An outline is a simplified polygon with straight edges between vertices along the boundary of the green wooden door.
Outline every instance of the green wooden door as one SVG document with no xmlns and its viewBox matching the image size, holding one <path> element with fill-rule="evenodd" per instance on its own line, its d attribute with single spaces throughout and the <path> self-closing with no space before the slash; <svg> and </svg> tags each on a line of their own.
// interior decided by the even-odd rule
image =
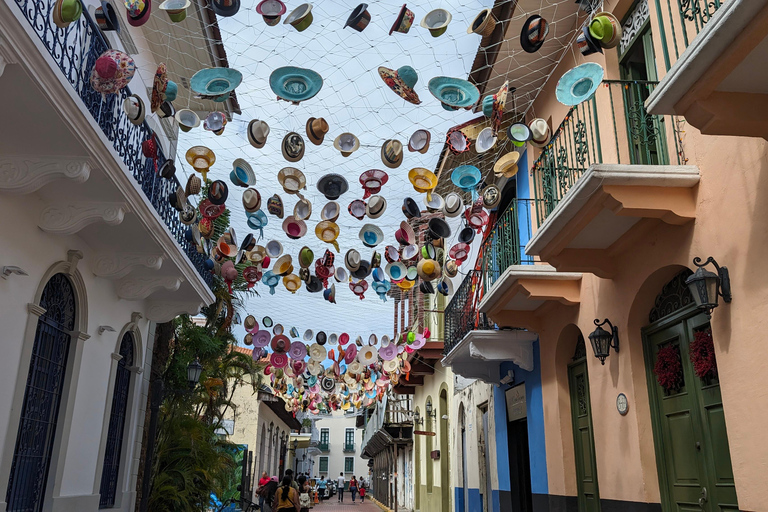
<svg viewBox="0 0 768 512">
<path fill-rule="evenodd" d="M 689 346 L 697 332 L 711 333 L 708 317 L 689 307 L 660 321 L 644 330 L 646 365 L 663 510 L 674 511 L 717 512 L 726 511 L 737 511 L 738 507 L 719 383 L 716 377 L 701 379 L 695 373 L 690 359 Z M 683 369 L 677 384 L 669 390 L 661 386 L 654 371 L 661 350 L 668 347 L 679 360 Z"/>
<path fill-rule="evenodd" d="M 570 364 L 568 368 L 572 421 L 573 425 L 575 460 L 576 464 L 578 508 L 579 512 L 600 512 L 600 507 L 591 413 L 591 408 L 586 359 L 582 357 Z"/>
</svg>

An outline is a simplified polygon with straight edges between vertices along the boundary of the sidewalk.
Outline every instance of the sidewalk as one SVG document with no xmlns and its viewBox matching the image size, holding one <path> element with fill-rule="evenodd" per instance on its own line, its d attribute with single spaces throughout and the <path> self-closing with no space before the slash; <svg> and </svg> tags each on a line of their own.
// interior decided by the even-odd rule
<svg viewBox="0 0 768 512">
<path fill-rule="evenodd" d="M 346 495 L 345 500 L 342 504 L 337 501 L 336 496 L 334 496 L 329 500 L 327 500 L 321 504 L 316 504 L 311 512 L 381 512 L 381 509 L 366 498 L 366 502 L 362 504 L 358 501 L 353 503 Z"/>
</svg>

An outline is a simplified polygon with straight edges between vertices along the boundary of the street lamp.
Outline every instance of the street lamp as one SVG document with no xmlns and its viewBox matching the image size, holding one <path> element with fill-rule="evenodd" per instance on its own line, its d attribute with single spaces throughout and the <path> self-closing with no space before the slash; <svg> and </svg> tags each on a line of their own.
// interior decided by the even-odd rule
<svg viewBox="0 0 768 512">
<path fill-rule="evenodd" d="M 201 374 L 203 368 L 198 359 L 196 359 L 187 365 L 187 381 L 190 389 L 193 389 L 198 385 Z"/>
<path fill-rule="evenodd" d="M 618 330 L 607 318 L 602 322 L 595 318 L 594 323 L 597 327 L 589 336 L 595 356 L 600 360 L 602 365 L 605 365 L 605 360 L 609 355 L 611 346 L 618 354 L 619 350 Z M 601 327 L 607 323 L 611 331 L 607 331 Z"/>
<path fill-rule="evenodd" d="M 703 264 L 701 258 L 695 256 L 693 263 L 698 267 L 696 272 L 685 280 L 698 308 L 706 311 L 707 315 L 711 316 L 712 310 L 718 306 L 718 296 L 721 296 L 726 303 L 730 303 L 732 299 L 729 275 L 727 267 L 720 267 L 713 257 L 709 257 Z M 710 272 L 704 268 L 710 263 L 714 264 L 717 273 Z"/>
</svg>

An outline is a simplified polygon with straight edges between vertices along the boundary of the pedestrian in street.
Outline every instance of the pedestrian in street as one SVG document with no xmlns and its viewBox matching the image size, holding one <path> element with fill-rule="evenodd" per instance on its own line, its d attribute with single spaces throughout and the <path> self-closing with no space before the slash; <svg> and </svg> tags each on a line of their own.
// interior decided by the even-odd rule
<svg viewBox="0 0 768 512">
<path fill-rule="evenodd" d="M 324 475 L 321 475 L 320 479 L 317 484 L 318 491 L 320 502 L 322 503 L 325 498 L 325 494 L 327 485 L 327 483 Z"/>
<path fill-rule="evenodd" d="M 345 481 L 343 474 L 343 472 L 340 472 L 340 475 L 337 480 L 338 502 L 342 503 L 343 501 Z"/>
<path fill-rule="evenodd" d="M 273 476 L 268 483 L 264 486 L 263 497 L 264 499 L 262 511 L 265 512 L 272 512 L 272 506 L 275 495 L 278 488 L 278 480 L 277 476 Z"/>
<path fill-rule="evenodd" d="M 298 493 L 300 489 L 300 488 L 296 480 L 294 480 L 293 475 L 293 470 L 289 469 L 288 468 L 285 472 L 285 476 L 291 478 L 291 485 Z"/>
<path fill-rule="evenodd" d="M 300 512 L 308 512 L 312 505 L 311 494 L 311 488 L 308 481 L 307 477 L 302 474 L 302 475 L 298 477 L 297 481 L 299 485 L 299 498 Z"/>
<path fill-rule="evenodd" d="M 280 486 L 275 493 L 274 501 L 272 509 L 276 512 L 300 512 L 299 497 L 298 492 L 292 486 L 292 480 L 289 475 L 284 476 Z"/>
<path fill-rule="evenodd" d="M 360 502 L 363 503 L 364 503 L 366 492 L 366 488 L 364 482 L 362 485 L 361 483 L 359 490 L 360 498 Z"/>
<path fill-rule="evenodd" d="M 353 504 L 355 502 L 357 493 L 358 491 L 358 482 L 355 477 L 354 475 L 353 475 L 349 483 L 349 488 L 351 495 Z"/>
<path fill-rule="evenodd" d="M 258 502 L 259 500 L 259 509 L 262 510 L 264 509 L 264 503 L 265 499 L 263 494 L 265 487 L 270 481 L 267 471 L 263 471 L 261 477 L 258 482 L 258 486 L 256 492 L 259 497 Z"/>
</svg>

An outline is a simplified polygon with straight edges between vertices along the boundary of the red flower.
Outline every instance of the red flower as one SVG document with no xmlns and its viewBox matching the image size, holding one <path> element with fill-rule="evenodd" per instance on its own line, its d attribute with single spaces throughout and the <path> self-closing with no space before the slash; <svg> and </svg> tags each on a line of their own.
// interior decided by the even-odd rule
<svg viewBox="0 0 768 512">
<path fill-rule="evenodd" d="M 699 331 L 694 334 L 694 340 L 689 347 L 689 353 L 690 359 L 693 364 L 696 375 L 701 379 L 712 378 L 717 378 L 718 374 L 711 328 L 708 328 L 703 331 Z"/>
<path fill-rule="evenodd" d="M 683 380 L 683 373 L 678 348 L 670 345 L 659 349 L 657 356 L 657 360 L 654 366 L 654 373 L 657 377 L 658 383 L 667 391 L 681 388 Z"/>
</svg>

